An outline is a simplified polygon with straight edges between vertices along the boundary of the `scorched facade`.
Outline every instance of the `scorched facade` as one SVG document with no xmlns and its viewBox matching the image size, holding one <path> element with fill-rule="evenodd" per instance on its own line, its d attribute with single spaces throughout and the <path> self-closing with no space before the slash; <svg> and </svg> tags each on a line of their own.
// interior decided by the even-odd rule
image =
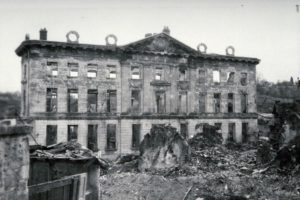
<svg viewBox="0 0 300 200">
<path fill-rule="evenodd" d="M 74 139 L 93 150 L 101 151 L 102 155 L 111 157 L 126 153 L 137 152 L 139 144 L 145 134 L 149 132 L 152 125 L 166 123 L 173 125 L 186 137 L 192 137 L 204 123 L 218 126 L 223 135 L 224 141 L 231 140 L 241 142 L 253 139 L 257 128 L 256 91 L 256 66 L 259 62 L 257 58 L 238 57 L 234 55 L 234 48 L 228 47 L 226 55 L 207 54 L 205 45 L 201 44 L 197 50 L 191 48 L 170 36 L 170 31 L 166 27 L 161 34 L 148 34 L 144 39 L 125 45 L 117 46 L 117 38 L 113 35 L 109 35 L 106 39 L 106 45 L 100 45 L 80 44 L 78 40 L 79 36 L 76 32 L 70 32 L 67 36 L 67 42 L 47 41 L 47 32 L 44 28 L 40 32 L 40 40 L 30 40 L 28 36 L 16 50 L 17 55 L 21 57 L 22 75 L 22 117 L 30 122 L 34 128 L 34 137 L 39 144 L 48 145 Z M 71 39 L 70 34 L 74 35 L 76 40 Z"/>
</svg>

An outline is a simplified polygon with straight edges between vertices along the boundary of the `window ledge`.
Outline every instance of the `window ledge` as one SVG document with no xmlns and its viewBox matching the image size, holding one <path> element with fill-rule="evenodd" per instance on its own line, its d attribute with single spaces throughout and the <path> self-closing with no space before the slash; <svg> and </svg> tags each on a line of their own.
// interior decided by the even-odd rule
<svg viewBox="0 0 300 200">
<path fill-rule="evenodd" d="M 159 80 L 154 80 L 150 82 L 150 85 L 155 86 L 171 86 L 171 83 L 167 81 Z"/>
<path fill-rule="evenodd" d="M 139 147 L 131 147 L 131 150 L 134 151 L 139 151 Z"/>
<path fill-rule="evenodd" d="M 110 152 L 117 151 L 117 148 L 111 149 L 112 148 L 107 148 L 106 146 L 105 150 L 106 152 Z"/>
<path fill-rule="evenodd" d="M 46 113 L 57 113 L 57 109 L 56 111 L 46 111 Z"/>
</svg>

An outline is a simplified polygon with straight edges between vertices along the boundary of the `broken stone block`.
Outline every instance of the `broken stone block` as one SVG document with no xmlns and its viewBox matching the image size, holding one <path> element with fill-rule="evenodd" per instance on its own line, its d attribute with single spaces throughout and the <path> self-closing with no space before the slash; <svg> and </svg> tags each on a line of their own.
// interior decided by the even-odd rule
<svg viewBox="0 0 300 200">
<path fill-rule="evenodd" d="M 167 125 L 156 125 L 151 128 L 150 133 L 146 134 L 140 146 L 140 156 L 139 163 L 138 167 L 140 171 L 144 171 L 147 169 L 156 169 L 169 168 L 177 165 L 181 165 L 188 161 L 190 157 L 190 148 L 188 143 L 184 137 L 179 133 L 177 131 L 174 127 Z"/>
</svg>

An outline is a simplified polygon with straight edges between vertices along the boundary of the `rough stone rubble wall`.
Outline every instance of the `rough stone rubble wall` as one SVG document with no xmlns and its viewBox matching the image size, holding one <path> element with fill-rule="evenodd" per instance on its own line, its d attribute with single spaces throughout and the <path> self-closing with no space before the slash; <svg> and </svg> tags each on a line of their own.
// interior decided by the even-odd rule
<svg viewBox="0 0 300 200">
<path fill-rule="evenodd" d="M 28 200 L 28 194 L 27 183 L 29 176 L 29 147 L 28 140 L 27 136 L 31 130 L 31 127 L 19 126 L 14 127 L 0 127 L 0 200 Z"/>
</svg>

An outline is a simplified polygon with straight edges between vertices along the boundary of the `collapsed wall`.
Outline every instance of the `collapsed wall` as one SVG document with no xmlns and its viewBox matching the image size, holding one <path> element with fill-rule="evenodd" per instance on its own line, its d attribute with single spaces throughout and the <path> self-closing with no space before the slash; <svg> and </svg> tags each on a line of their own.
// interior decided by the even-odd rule
<svg viewBox="0 0 300 200">
<path fill-rule="evenodd" d="M 140 146 L 140 157 L 138 166 L 140 171 L 144 171 L 148 169 L 153 169 L 168 168 L 172 167 L 176 165 L 181 165 L 188 161 L 190 157 L 190 149 L 189 145 L 187 141 L 181 134 L 177 132 L 176 128 L 169 125 L 156 125 L 151 128 L 150 133 L 146 134 Z"/>
</svg>

